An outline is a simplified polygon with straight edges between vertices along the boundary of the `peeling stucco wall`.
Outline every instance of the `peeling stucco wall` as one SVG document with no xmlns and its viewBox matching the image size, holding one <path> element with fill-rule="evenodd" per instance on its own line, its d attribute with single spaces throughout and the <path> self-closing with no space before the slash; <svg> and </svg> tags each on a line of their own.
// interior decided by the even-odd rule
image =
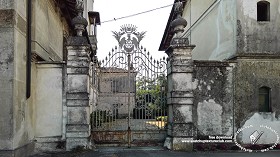
<svg viewBox="0 0 280 157">
<path fill-rule="evenodd" d="M 221 127 L 222 121 L 222 115 L 223 109 L 221 105 L 216 103 L 213 99 L 209 99 L 211 100 L 204 100 L 203 102 L 199 102 L 197 108 L 198 122 L 197 120 L 198 126 L 199 132 L 200 132 L 205 135 L 221 135 L 222 133 L 222 125 Z"/>
<path fill-rule="evenodd" d="M 280 0 L 267 0 L 270 4 L 270 21 L 260 22 L 257 21 L 257 2 L 260 0 L 237 0 L 237 53 L 261 53 L 278 54 L 279 56 L 280 50 L 280 46 L 279 42 L 280 38 L 279 26 L 280 22 L 280 15 L 279 17 L 280 9 Z"/>
<path fill-rule="evenodd" d="M 250 121 L 250 116 L 254 114 L 259 112 L 258 103 L 259 100 L 258 95 L 258 91 L 260 87 L 265 86 L 270 88 L 270 98 L 271 108 L 272 112 L 266 114 L 270 114 L 271 117 L 275 117 L 275 121 L 279 121 L 280 109 L 280 95 L 279 97 L 280 89 L 280 61 L 276 59 L 259 60 L 257 59 L 252 59 L 248 60 L 239 60 L 236 70 L 234 72 L 234 83 L 235 89 L 234 93 L 235 105 L 235 123 L 238 128 L 240 128 L 248 121 Z M 257 117 L 262 117 L 261 115 Z"/>
<path fill-rule="evenodd" d="M 0 0 L 0 87 L 0 151 L 8 149 L 12 156 L 26 156 L 34 150 L 35 135 L 38 137 L 44 137 L 49 136 L 62 138 L 61 132 L 65 131 L 65 126 L 60 122 L 67 123 L 61 119 L 63 115 L 65 120 L 66 113 L 62 111 L 62 100 L 65 104 L 65 93 L 61 92 L 63 90 L 61 76 L 64 70 L 50 66 L 49 72 L 46 67 L 38 70 L 35 64 L 36 56 L 32 56 L 33 61 L 31 68 L 31 97 L 27 99 L 26 96 L 26 36 L 27 30 L 26 23 L 26 0 Z M 63 37 L 68 34 L 69 27 L 59 9 L 52 0 L 43 1 L 32 1 L 32 52 L 40 56 L 43 60 L 54 61 L 61 61 L 63 57 Z M 85 15 L 89 9 L 91 9 L 93 0 L 85 0 L 86 8 Z M 38 87 L 38 79 L 42 86 Z M 90 85 L 86 82 L 85 87 Z M 42 72 L 46 69 L 46 73 Z M 47 97 L 51 97 L 47 101 Z M 39 139 L 40 143 L 43 140 Z M 23 154 L 18 152 L 24 152 Z"/>
<path fill-rule="evenodd" d="M 188 1 L 186 4 L 183 15 L 183 18 L 187 20 L 188 24 L 184 32 L 185 36 L 189 38 L 191 44 L 197 45 L 193 51 L 192 54 L 194 60 L 218 60 L 220 61 L 228 58 L 235 54 L 236 50 L 236 1 L 232 0 L 194 0 L 192 1 Z M 191 25 L 193 27 L 190 29 L 189 29 Z"/>
<path fill-rule="evenodd" d="M 195 125 L 197 130 L 197 134 L 198 138 L 203 137 L 211 135 L 225 135 L 229 136 L 233 135 L 233 100 L 232 79 L 233 63 L 221 62 L 210 62 L 194 61 L 194 76 L 193 80 L 194 88 L 194 106 L 193 110 Z"/>
<path fill-rule="evenodd" d="M 13 49 L 14 41 L 14 35 L 13 28 L 10 23 L 4 23 L 2 17 L 6 15 L 11 16 L 12 16 L 13 12 L 12 10 L 0 10 L 0 82 L 1 86 L 0 93 L 0 108 L 1 106 L 0 115 L 0 150 L 3 149 L 12 149 L 12 131 L 13 125 L 12 118 L 13 110 L 12 112 L 13 97 L 12 92 L 13 94 L 13 87 L 14 65 L 14 47 Z M 0 2 L 3 3 L 3 1 Z"/>
<path fill-rule="evenodd" d="M 25 14 L 26 10 L 25 5 L 26 1 L 1 0 L 0 3 L 0 40 L 1 49 L 0 58 L 1 87 L 0 92 L 1 98 L 0 125 L 0 150 L 12 150 L 23 146 L 32 143 L 32 139 L 34 138 L 34 112 L 33 96 L 26 101 L 25 89 L 26 87 L 25 81 L 26 51 L 25 39 L 26 33 L 26 19 Z M 33 67 L 31 71 L 35 71 Z"/>
<path fill-rule="evenodd" d="M 36 67 L 34 63 L 32 63 L 32 71 L 31 96 L 28 100 L 26 97 L 26 28 L 26 0 L 0 0 L 0 73 L 0 82 L 1 86 L 0 93 L 0 105 L 1 109 L 0 114 L 0 150 L 16 150 L 18 152 L 26 148 L 26 146 L 34 142 L 36 114 L 36 102 L 34 98 L 36 95 Z M 57 22 L 61 22 L 60 16 L 56 15 L 58 18 L 49 19 Z M 63 36 L 63 32 L 53 31 L 54 34 Z M 59 50 L 56 49 L 57 53 L 62 51 L 62 44 L 59 45 Z M 46 29 L 40 29 L 41 33 L 50 34 L 44 31 Z M 36 3 L 32 7 L 37 8 Z M 57 14 L 58 13 L 53 10 L 53 14 Z M 54 27 L 58 25 L 53 24 Z M 24 152 L 28 152 L 26 149 Z M 61 30 L 54 28 L 52 29 Z"/>
<path fill-rule="evenodd" d="M 279 54 L 280 46 L 279 42 L 280 38 L 279 28 L 280 20 L 279 14 L 280 10 L 280 2 L 277 0 L 267 0 L 270 4 L 270 21 L 257 21 L 257 2 L 260 0 L 252 0 L 248 1 L 240 0 L 235 1 L 231 0 L 206 0 L 202 1 L 189 1 L 186 5 L 184 10 L 183 17 L 189 22 L 184 34 L 190 39 L 190 42 L 196 45 L 196 49 L 193 50 L 193 59 L 198 60 L 221 60 L 229 58 L 234 55 L 248 53 L 256 53 Z M 191 30 L 189 29 L 190 25 L 193 25 Z"/>
</svg>

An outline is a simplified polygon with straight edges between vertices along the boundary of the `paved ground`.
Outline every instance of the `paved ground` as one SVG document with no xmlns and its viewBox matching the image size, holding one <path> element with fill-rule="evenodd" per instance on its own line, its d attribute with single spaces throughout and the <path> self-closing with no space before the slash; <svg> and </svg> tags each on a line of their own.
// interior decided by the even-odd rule
<svg viewBox="0 0 280 157">
<path fill-rule="evenodd" d="M 34 155 L 33 157 L 280 157 L 280 151 L 271 151 L 263 153 L 259 152 L 260 153 L 235 152 L 178 152 L 165 150 L 149 149 L 141 149 L 143 150 L 135 149 L 130 150 L 124 149 L 100 149 L 102 150 L 92 151 L 79 152 L 57 153 L 47 153 Z"/>
</svg>

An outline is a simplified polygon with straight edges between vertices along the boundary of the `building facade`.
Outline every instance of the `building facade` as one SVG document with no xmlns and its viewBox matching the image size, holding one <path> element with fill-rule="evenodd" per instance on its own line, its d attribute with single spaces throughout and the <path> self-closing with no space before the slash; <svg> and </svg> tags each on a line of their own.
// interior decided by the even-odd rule
<svg viewBox="0 0 280 157">
<path fill-rule="evenodd" d="M 132 72 L 130 77 L 130 81 L 129 80 L 128 73 L 126 69 L 116 68 L 100 68 L 99 77 L 99 83 L 98 88 L 99 86 L 98 105 L 93 109 L 95 110 L 106 111 L 114 112 L 114 115 L 118 117 L 127 117 L 129 112 L 126 106 L 128 100 L 127 99 L 128 86 L 128 82 L 130 82 L 130 96 L 133 98 L 135 97 L 136 85 L 136 72 Z M 131 113 L 133 112 L 133 108 L 135 108 L 135 101 L 136 100 L 132 99 L 130 103 L 131 103 L 131 107 L 130 111 Z"/>
<path fill-rule="evenodd" d="M 26 156 L 32 154 L 35 150 L 61 149 L 65 149 L 67 117 L 66 98 L 68 88 L 67 81 L 64 81 L 66 77 L 67 49 L 67 43 L 69 36 L 74 36 L 75 34 L 71 21 L 78 13 L 75 7 L 80 1 L 71 0 L 67 1 L 53 0 L 23 0 L 19 1 L 13 0 L 1 0 L 0 3 L 0 39 L 1 43 L 0 50 L 0 72 L 1 77 L 0 104 L 1 108 L 0 115 L 0 151 L 4 153 L 4 156 Z M 93 0 L 84 0 L 83 5 L 85 9 L 83 13 L 90 25 L 83 35 L 87 38 L 87 42 L 89 46 L 90 58 L 93 59 L 96 53 L 96 38 L 94 28 L 96 24 L 100 23 L 98 12 L 87 13 L 93 9 Z M 91 95 L 95 87 L 90 86 Z"/>
<path fill-rule="evenodd" d="M 188 23 L 183 33 L 182 37 L 188 39 L 190 43 L 196 45 L 192 52 L 193 68 L 193 78 L 191 83 L 193 86 L 193 109 L 192 116 L 195 133 L 191 136 L 197 139 L 209 139 L 209 136 L 231 136 L 233 140 L 236 134 L 236 141 L 244 145 L 248 145 L 252 144 L 249 137 L 251 132 L 258 129 L 261 125 L 265 125 L 280 133 L 279 113 L 280 109 L 279 90 L 280 75 L 279 58 L 279 1 L 275 0 L 255 0 L 251 1 L 239 0 L 188 0 L 183 3 L 183 11 L 182 16 Z M 174 19 L 176 19 L 175 7 L 173 7 L 165 30 L 159 50 L 167 51 L 174 35 L 171 24 Z M 265 131 L 266 135 L 258 141 L 258 144 L 270 144 L 279 143 L 278 136 L 274 134 L 270 134 Z M 238 130 L 250 125 L 254 126 L 240 134 Z"/>
</svg>

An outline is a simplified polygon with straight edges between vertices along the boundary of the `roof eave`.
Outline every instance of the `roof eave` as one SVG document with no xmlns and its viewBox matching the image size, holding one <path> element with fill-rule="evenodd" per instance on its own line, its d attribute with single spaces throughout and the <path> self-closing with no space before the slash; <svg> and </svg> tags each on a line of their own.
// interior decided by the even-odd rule
<svg viewBox="0 0 280 157">
<path fill-rule="evenodd" d="M 158 50 L 161 51 L 165 51 L 169 46 L 172 38 L 174 34 L 174 32 L 172 31 L 170 26 L 172 21 L 176 18 L 174 11 L 174 5 L 173 5 L 169 18 L 167 22 L 166 28 L 165 29 L 164 34 L 163 36 Z M 175 3 L 180 0 L 174 0 L 174 4 Z M 184 3 L 183 1 L 183 6 L 185 6 L 186 0 Z"/>
</svg>

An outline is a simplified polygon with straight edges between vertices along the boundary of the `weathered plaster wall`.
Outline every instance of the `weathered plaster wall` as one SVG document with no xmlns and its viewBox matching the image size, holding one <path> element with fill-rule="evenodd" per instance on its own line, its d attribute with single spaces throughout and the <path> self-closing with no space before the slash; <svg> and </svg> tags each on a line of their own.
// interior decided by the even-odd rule
<svg viewBox="0 0 280 157">
<path fill-rule="evenodd" d="M 63 56 L 62 52 L 63 46 L 63 31 L 67 31 L 67 28 L 65 19 L 61 17 L 61 13 L 58 11 L 59 9 L 55 7 L 54 3 L 50 0 L 44 1 L 37 0 L 33 2 L 33 7 L 32 12 L 33 10 L 32 37 L 32 51 L 37 53 L 39 56 L 45 60 L 50 61 L 48 60 L 53 60 L 57 61 L 62 60 Z"/>
<path fill-rule="evenodd" d="M 0 35 L 1 45 L 1 62 L 1 99 L 1 129 L 0 133 L 1 137 L 0 148 L 2 150 L 12 150 L 23 146 L 30 143 L 33 138 L 33 113 L 32 97 L 28 100 L 26 100 L 25 93 L 25 57 L 26 59 L 25 51 L 26 53 L 25 38 L 26 34 L 25 3 L 27 1 L 22 1 L 2 0 L 0 3 L 1 8 L 0 12 L 1 16 L 0 25 L 0 29 L 1 37 Z"/>
<path fill-rule="evenodd" d="M 234 71 L 235 75 L 234 80 L 235 91 L 234 92 L 235 106 L 234 110 L 235 114 L 235 125 L 240 128 L 246 125 L 251 124 L 257 121 L 262 122 L 266 125 L 272 125 L 271 127 L 278 130 L 280 132 L 279 118 L 280 112 L 280 78 L 280 61 L 276 59 L 258 60 L 254 59 L 246 60 L 239 60 L 236 70 Z M 270 100 L 272 112 L 264 113 L 259 113 L 258 102 L 259 101 L 258 94 L 259 96 L 258 89 L 263 86 L 270 87 Z"/>
<path fill-rule="evenodd" d="M 33 74 L 36 74 L 36 87 L 37 87 L 34 91 L 36 92 L 36 96 L 34 104 L 36 104 L 36 108 L 35 113 L 36 117 L 35 124 L 35 132 L 36 146 L 35 144 L 36 151 L 52 151 L 64 148 L 65 146 L 62 141 L 65 140 L 65 128 L 66 122 L 63 122 L 63 110 L 65 110 L 65 90 L 64 88 L 65 76 L 63 72 L 63 63 L 41 62 L 36 64 L 36 72 Z"/>
<path fill-rule="evenodd" d="M 36 90 L 36 69 L 35 64 L 32 64 L 32 73 L 31 98 L 26 99 L 26 56 L 26 0 L 0 0 L 0 68 L 0 82 L 1 86 L 0 93 L 1 102 L 0 121 L 0 150 L 15 150 L 15 149 L 19 150 L 34 141 L 35 122 L 36 118 L 35 119 L 36 102 L 34 98 L 36 95 L 35 88 Z M 53 11 L 48 13 L 53 15 L 49 15 L 48 19 L 43 19 L 39 20 L 34 17 L 36 13 L 33 16 L 35 23 L 40 23 L 45 21 L 49 21 L 49 25 L 45 26 L 46 28 L 50 27 L 54 32 L 46 32 L 44 28 L 39 31 L 43 34 L 48 34 L 53 38 L 51 43 L 48 43 L 48 46 L 56 45 L 53 48 L 56 53 L 62 55 L 62 39 L 63 33 L 62 28 L 63 26 L 57 23 L 61 23 L 60 14 L 55 12 L 53 7 Z M 33 11 L 40 7 L 37 3 L 38 2 L 42 3 L 51 1 L 33 1 Z M 45 6 L 51 8 L 51 4 L 47 3 Z M 20 153 L 16 155 L 24 156 L 25 155 Z M 33 36 L 36 33 L 32 32 Z M 52 54 L 49 55 L 52 59 Z M 28 152 L 25 149 L 24 152 Z"/>
<path fill-rule="evenodd" d="M 233 106 L 232 73 L 233 68 L 232 63 L 218 62 L 202 62 L 194 61 L 194 83 L 193 81 L 194 88 L 194 109 L 193 116 L 198 133 L 198 138 L 208 137 L 210 135 L 226 135 L 228 136 L 233 135 Z"/>
<path fill-rule="evenodd" d="M 10 105 L 13 105 L 13 149 L 20 148 L 33 142 L 34 136 L 35 118 L 35 114 L 34 109 L 35 111 L 34 97 L 35 92 L 33 91 L 36 86 L 34 81 L 31 87 L 32 94 L 30 98 L 26 100 L 26 39 L 26 0 L 23 1 L 14 1 L 15 11 L 14 22 L 15 20 L 14 27 L 14 66 L 13 89 L 13 103 Z M 32 64 L 32 72 L 36 71 L 35 70 L 34 64 Z M 36 79 L 36 75 L 32 74 L 32 80 Z"/>
<path fill-rule="evenodd" d="M 62 75 L 62 64 L 37 64 L 37 73 L 36 106 L 36 132 L 35 137 L 49 137 L 62 136 L 62 100 L 63 88 L 62 84 L 63 80 Z"/>
<path fill-rule="evenodd" d="M 192 26 L 189 24 L 192 24 L 199 19 L 199 18 L 213 3 L 217 0 L 204 0 L 202 1 L 194 1 L 190 3 L 190 1 L 187 2 L 186 7 L 183 13 L 184 16 L 188 18 L 185 19 L 188 21 L 188 24 L 185 29 L 188 29 Z M 191 12 L 191 16 L 190 18 L 190 14 Z"/>
<path fill-rule="evenodd" d="M 196 47 L 193 51 L 192 55 L 194 60 L 221 60 L 226 59 L 235 54 L 236 48 L 236 12 L 235 7 L 237 2 L 233 0 L 194 0 L 187 3 L 184 10 L 183 17 L 188 21 L 188 25 L 185 30 L 184 34 L 189 38 L 190 42 L 196 45 Z M 191 29 L 188 28 L 192 25 Z M 210 9 L 207 11 L 205 10 Z"/>
<path fill-rule="evenodd" d="M 263 53 L 278 54 L 279 56 L 280 50 L 280 43 L 279 45 L 280 35 L 279 29 L 280 21 L 280 0 L 267 0 L 270 4 L 270 21 L 264 22 L 257 22 L 257 2 L 260 0 L 252 0 L 248 1 L 244 0 L 237 0 L 237 53 Z"/>
<path fill-rule="evenodd" d="M 8 9 L 12 4 L 6 1 L 0 0 L 0 7 L 0 86 L 1 84 L 0 93 L 0 109 L 1 107 L 0 114 L 0 150 L 12 149 L 12 136 L 13 120 L 12 122 L 13 112 L 12 108 L 13 100 L 13 87 L 14 65 L 14 38 L 13 19 L 9 19 L 13 17 L 13 10 L 3 10 L 3 6 L 5 9 L 5 5 Z"/>
<path fill-rule="evenodd" d="M 14 8 L 14 1 L 10 0 L 0 0 L 0 9 L 10 9 Z"/>
</svg>

